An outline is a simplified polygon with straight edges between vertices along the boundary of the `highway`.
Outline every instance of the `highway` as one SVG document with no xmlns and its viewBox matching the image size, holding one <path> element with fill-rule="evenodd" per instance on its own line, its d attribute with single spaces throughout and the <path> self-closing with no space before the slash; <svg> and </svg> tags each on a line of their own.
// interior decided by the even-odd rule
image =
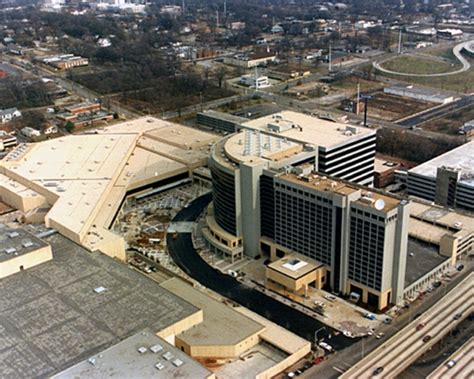
<svg viewBox="0 0 474 379">
<path fill-rule="evenodd" d="M 465 344 L 447 359 L 435 370 L 426 378 L 428 379 L 472 378 L 474 374 L 474 337 L 471 337 Z M 447 365 L 449 361 L 454 361 L 455 364 L 452 368 Z"/>
<path fill-rule="evenodd" d="M 406 327 L 350 369 L 340 376 L 341 379 L 368 378 L 372 377 L 393 378 L 401 373 L 421 356 L 447 333 L 458 324 L 474 310 L 474 299 L 472 295 L 472 283 L 474 279 L 474 272 L 469 275 L 424 314 Z M 384 368 L 378 375 L 374 375 L 374 370 L 379 367 Z M 431 338 L 426 342 L 422 341 L 428 334 Z M 463 315 L 455 320 L 454 316 L 458 313 Z M 425 326 L 418 330 L 416 329 L 422 322 Z"/>
<path fill-rule="evenodd" d="M 404 119 L 395 124 L 405 127 L 411 127 L 418 126 L 435 119 L 446 116 L 452 113 L 458 112 L 463 109 L 474 105 L 474 95 L 467 96 L 463 96 L 460 100 L 452 102 L 442 106 L 429 109 L 428 110 Z"/>
<path fill-rule="evenodd" d="M 470 45 L 473 41 L 472 40 L 461 43 L 457 45 L 453 48 L 453 54 L 456 58 L 463 65 L 460 69 L 453 71 L 441 73 L 423 74 L 406 73 L 394 71 L 387 69 L 382 67 L 381 64 L 397 57 L 398 56 L 393 56 L 387 59 L 373 63 L 374 68 L 384 73 L 408 77 L 439 77 L 453 75 L 463 73 L 471 68 L 470 62 L 460 53 L 466 46 Z M 433 59 L 437 59 L 434 56 Z"/>
</svg>

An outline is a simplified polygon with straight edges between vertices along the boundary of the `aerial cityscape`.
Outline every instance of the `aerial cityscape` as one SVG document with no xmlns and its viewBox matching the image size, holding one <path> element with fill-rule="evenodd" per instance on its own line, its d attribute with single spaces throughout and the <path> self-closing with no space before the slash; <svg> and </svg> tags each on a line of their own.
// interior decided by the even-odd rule
<svg viewBox="0 0 474 379">
<path fill-rule="evenodd" d="M 0 0 L 0 379 L 52 378 L 57 379 L 248 379 L 327 378 L 474 379 L 474 0 L 12 0 Z"/>
</svg>

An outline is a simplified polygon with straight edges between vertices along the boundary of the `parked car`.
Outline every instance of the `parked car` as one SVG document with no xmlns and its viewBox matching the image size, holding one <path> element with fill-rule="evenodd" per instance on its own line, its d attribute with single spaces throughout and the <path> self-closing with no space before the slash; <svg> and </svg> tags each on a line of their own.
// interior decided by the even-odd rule
<svg viewBox="0 0 474 379">
<path fill-rule="evenodd" d="M 392 320 L 392 318 L 388 317 L 386 317 L 383 322 L 386 324 L 391 324 Z"/>
<path fill-rule="evenodd" d="M 416 326 L 416 330 L 418 331 L 424 328 L 425 327 L 425 323 L 421 322 L 423 323 L 421 323 Z"/>
<path fill-rule="evenodd" d="M 377 367 L 373 372 L 373 375 L 377 375 L 383 372 L 383 367 L 379 366 L 381 367 Z"/>
<path fill-rule="evenodd" d="M 333 352 L 333 347 L 328 344 L 324 342 L 320 342 L 319 345 L 320 347 L 329 352 Z"/>
<path fill-rule="evenodd" d="M 451 368 L 455 366 L 456 365 L 456 361 L 455 360 L 451 360 L 447 362 L 446 365 L 449 368 Z"/>
<path fill-rule="evenodd" d="M 328 300 L 334 302 L 336 300 L 336 296 L 330 294 L 323 296 Z"/>
<path fill-rule="evenodd" d="M 431 338 L 431 335 L 425 335 L 422 340 L 425 344 L 426 343 L 431 340 L 432 336 Z"/>
<path fill-rule="evenodd" d="M 376 319 L 375 315 L 369 312 L 366 312 L 364 315 L 364 317 L 370 320 L 376 320 Z"/>
</svg>

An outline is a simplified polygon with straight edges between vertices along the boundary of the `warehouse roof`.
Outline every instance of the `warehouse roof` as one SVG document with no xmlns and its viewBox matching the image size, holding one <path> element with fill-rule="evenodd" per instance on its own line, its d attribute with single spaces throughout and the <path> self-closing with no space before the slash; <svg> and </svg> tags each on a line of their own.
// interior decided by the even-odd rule
<svg viewBox="0 0 474 379">
<path fill-rule="evenodd" d="M 2 377 L 17 378 L 47 377 L 89 357 L 131 335 L 146 328 L 156 331 L 162 330 L 198 312 L 197 308 L 163 288 L 141 274 L 102 254 L 92 254 L 59 234 L 44 238 L 52 247 L 53 260 L 0 280 L 0 307 L 2 314 L 0 325 L 0 364 Z"/>
<path fill-rule="evenodd" d="M 264 330 L 264 326 L 237 312 L 224 304 L 213 299 L 179 279 L 170 279 L 160 285 L 174 294 L 189 302 L 198 308 L 202 309 L 204 313 L 204 321 L 179 335 L 179 338 L 190 345 L 232 345 L 237 344 L 251 336 L 259 332 Z"/>
<path fill-rule="evenodd" d="M 94 355 L 72 367 L 52 377 L 54 379 L 65 379 L 69 378 L 82 379 L 100 379 L 108 377 L 121 378 L 149 378 L 166 379 L 178 377 L 184 379 L 198 379 L 211 377 L 212 373 L 187 355 L 157 336 L 150 329 L 146 329 Z"/>
</svg>

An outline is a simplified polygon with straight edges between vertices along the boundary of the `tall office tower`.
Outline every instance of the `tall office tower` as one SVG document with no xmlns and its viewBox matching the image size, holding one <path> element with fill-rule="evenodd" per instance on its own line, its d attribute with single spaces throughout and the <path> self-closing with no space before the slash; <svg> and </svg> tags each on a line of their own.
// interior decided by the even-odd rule
<svg viewBox="0 0 474 379">
<path fill-rule="evenodd" d="M 253 257 L 264 254 L 274 259 L 292 251 L 306 256 L 320 263 L 326 285 L 337 291 L 360 293 L 364 301 L 370 301 L 382 308 L 395 298 L 400 298 L 403 289 L 404 261 L 407 233 L 405 203 L 396 198 L 371 192 L 359 184 L 371 184 L 373 179 L 373 163 L 375 152 L 375 134 L 373 130 L 325 121 L 292 112 L 285 112 L 242 124 L 243 130 L 223 139 L 213 147 L 209 163 L 213 180 L 213 203 L 209 206 L 203 234 L 209 246 L 234 260 L 239 258 L 244 254 Z M 367 242 L 358 241 L 358 233 L 369 236 Z M 355 180 L 354 186 L 333 176 Z M 334 175 L 328 180 L 327 174 Z"/>
</svg>

